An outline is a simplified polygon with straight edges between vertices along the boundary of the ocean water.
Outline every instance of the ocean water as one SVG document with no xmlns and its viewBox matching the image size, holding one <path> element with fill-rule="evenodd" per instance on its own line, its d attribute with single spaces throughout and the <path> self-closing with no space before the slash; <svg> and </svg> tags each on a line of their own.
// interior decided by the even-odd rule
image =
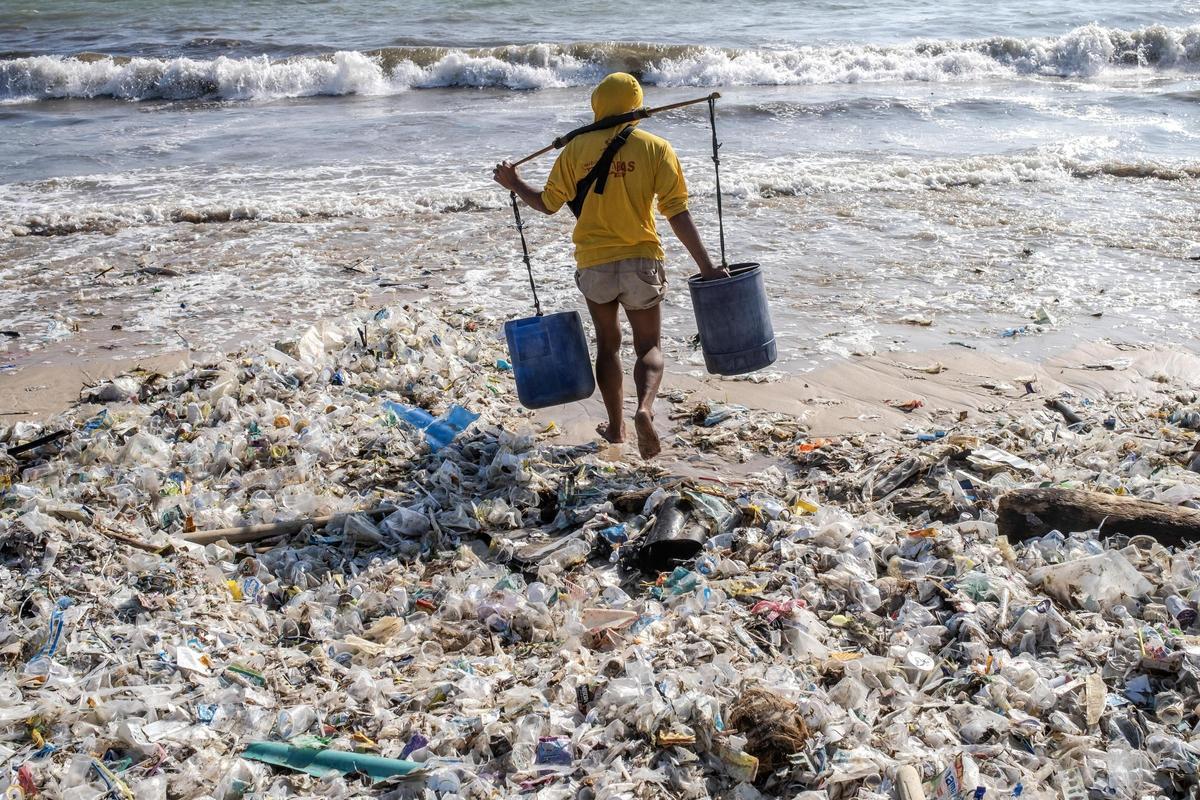
<svg viewBox="0 0 1200 800">
<path fill-rule="evenodd" d="M 524 313 L 530 305 L 506 194 L 488 180 L 492 163 L 529 152 L 590 118 L 587 92 L 608 71 L 633 71 L 653 106 L 717 91 L 729 260 L 764 264 L 781 346 L 780 370 L 795 373 L 849 354 L 932 348 L 952 343 L 1034 357 L 1085 340 L 1194 345 L 1200 289 L 1200 2 L 785 2 L 645 4 L 617 9 L 599 2 L 374 2 L 0 0 L 0 328 L 22 334 L 0 340 L 0 364 L 8 373 L 38 363 L 132 357 L 166 350 L 222 348 L 278 335 L 309 320 L 397 295 L 483 305 L 502 315 Z M 642 123 L 673 142 L 689 177 L 693 210 L 713 252 L 718 249 L 707 114 L 698 105 Z M 532 219 L 527 231 L 548 307 L 576 308 L 567 216 Z M 668 243 L 671 294 L 665 316 L 670 352 L 696 369 L 687 341 L 695 329 L 683 284 L 689 270 L 681 247 Z M 549 155 L 525 168 L 530 181 L 542 180 L 553 161 Z"/>
</svg>

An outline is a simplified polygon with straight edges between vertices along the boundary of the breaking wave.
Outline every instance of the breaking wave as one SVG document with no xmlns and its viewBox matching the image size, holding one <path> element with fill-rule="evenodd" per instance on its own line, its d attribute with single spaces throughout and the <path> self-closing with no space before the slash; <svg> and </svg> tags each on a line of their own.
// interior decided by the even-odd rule
<svg viewBox="0 0 1200 800">
<path fill-rule="evenodd" d="M 234 190 L 213 192 L 210 175 L 173 176 L 173 180 L 208 187 L 208 196 L 163 197 L 147 202 L 97 201 L 97 195 L 120 190 L 124 184 L 169 185 L 159 171 L 61 179 L 6 185 L 0 199 L 11 212 L 0 216 L 0 238 L 98 233 L 111 234 L 126 228 L 171 224 L 274 223 L 315 223 L 345 219 L 371 220 L 399 216 L 506 211 L 508 197 L 490 186 L 397 193 L 389 184 L 367 185 L 323 180 L 312 172 L 287 171 L 260 175 L 257 182 L 267 187 L 264 194 L 251 197 Z M 1099 179 L 1177 181 L 1200 180 L 1200 164 L 1165 164 L 1156 162 L 1079 158 L 1055 147 L 1022 154 L 929 159 L 893 158 L 884 161 L 835 156 L 787 157 L 771 159 L 726 158 L 722 182 L 725 197 L 753 201 L 769 198 L 869 192 L 936 191 L 1026 183 Z M 696 199 L 712 197 L 715 188 L 699 161 L 684 165 L 699 178 L 689 183 Z"/>
<path fill-rule="evenodd" d="M 216 98 L 229 100 L 347 94 L 390 94 L 412 89 L 443 87 L 493 87 L 517 90 L 588 85 L 614 70 L 632 71 L 648 84 L 664 86 L 787 85 L 912 81 L 951 81 L 1015 75 L 1089 77 L 1114 69 L 1194 70 L 1200 63 L 1200 26 L 1177 28 L 1156 26 L 1130 31 L 1087 25 L 1056 38 L 993 38 L 953 41 L 928 41 L 899 45 L 858 45 L 737 50 L 696 46 L 609 43 L 516 45 L 494 48 L 395 47 L 366 52 L 344 51 L 318 56 L 194 59 L 170 59 L 83 54 L 75 56 L 40 55 L 0 60 L 0 101 L 13 102 L 60 98 L 114 98 L 130 100 Z"/>
</svg>

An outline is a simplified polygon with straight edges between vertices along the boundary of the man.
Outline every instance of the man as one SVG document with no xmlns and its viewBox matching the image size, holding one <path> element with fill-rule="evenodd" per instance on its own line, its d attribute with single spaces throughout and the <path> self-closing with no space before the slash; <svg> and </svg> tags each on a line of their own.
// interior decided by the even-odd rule
<svg viewBox="0 0 1200 800">
<path fill-rule="evenodd" d="M 640 456 L 652 459 L 662 448 L 653 424 L 653 407 L 663 374 L 660 303 L 665 292 L 664 254 L 652 214 L 653 200 L 706 279 L 729 274 L 712 263 L 688 210 L 687 187 L 675 153 L 667 141 L 634 127 L 635 123 L 578 135 L 561 151 L 542 192 L 527 184 L 508 161 L 496 166 L 493 177 L 501 186 L 515 192 L 529 207 L 550 215 L 568 203 L 578 218 L 573 233 L 577 266 L 576 283 L 584 296 L 596 330 L 596 377 L 609 419 L 597 431 L 612 444 L 624 442 L 622 370 L 619 353 L 622 337 L 618 310 L 623 307 L 631 327 L 636 358 L 634 373 L 638 401 L 634 419 Z M 605 78 L 592 93 L 591 102 L 596 121 L 640 108 L 644 93 L 636 79 L 627 73 L 614 73 Z M 612 162 L 606 173 L 602 168 L 606 155 Z M 589 176 L 598 162 L 602 167 Z"/>
</svg>

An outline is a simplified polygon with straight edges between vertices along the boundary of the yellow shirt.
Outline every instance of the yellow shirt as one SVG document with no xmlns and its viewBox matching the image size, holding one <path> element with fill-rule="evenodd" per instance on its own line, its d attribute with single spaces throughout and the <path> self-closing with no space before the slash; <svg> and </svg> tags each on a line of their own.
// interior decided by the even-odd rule
<svg viewBox="0 0 1200 800">
<path fill-rule="evenodd" d="M 580 269 L 629 258 L 649 258 L 661 260 L 664 256 L 651 208 L 656 196 L 659 213 L 669 219 L 688 208 L 687 188 L 678 160 L 669 143 L 660 137 L 636 128 L 613 159 L 604 194 L 598 196 L 593 189 L 589 191 L 573 232 L 576 262 Z M 600 157 L 609 141 L 623 129 L 624 125 L 578 136 L 568 143 L 555 162 L 541 197 L 548 211 L 554 213 L 575 196 L 577 182 L 584 177 Z"/>
</svg>

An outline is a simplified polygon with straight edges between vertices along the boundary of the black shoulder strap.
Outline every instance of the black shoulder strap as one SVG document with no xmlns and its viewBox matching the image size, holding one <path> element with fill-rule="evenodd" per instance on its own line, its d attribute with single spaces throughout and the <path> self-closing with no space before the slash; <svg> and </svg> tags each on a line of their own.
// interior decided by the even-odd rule
<svg viewBox="0 0 1200 800">
<path fill-rule="evenodd" d="M 626 127 L 611 140 L 593 167 L 577 184 L 577 189 L 575 197 L 567 203 L 576 218 L 580 216 L 589 191 L 594 190 L 596 194 L 603 194 L 614 157 L 618 151 L 626 142 L 634 130 L 634 126 L 630 125 Z"/>
</svg>

